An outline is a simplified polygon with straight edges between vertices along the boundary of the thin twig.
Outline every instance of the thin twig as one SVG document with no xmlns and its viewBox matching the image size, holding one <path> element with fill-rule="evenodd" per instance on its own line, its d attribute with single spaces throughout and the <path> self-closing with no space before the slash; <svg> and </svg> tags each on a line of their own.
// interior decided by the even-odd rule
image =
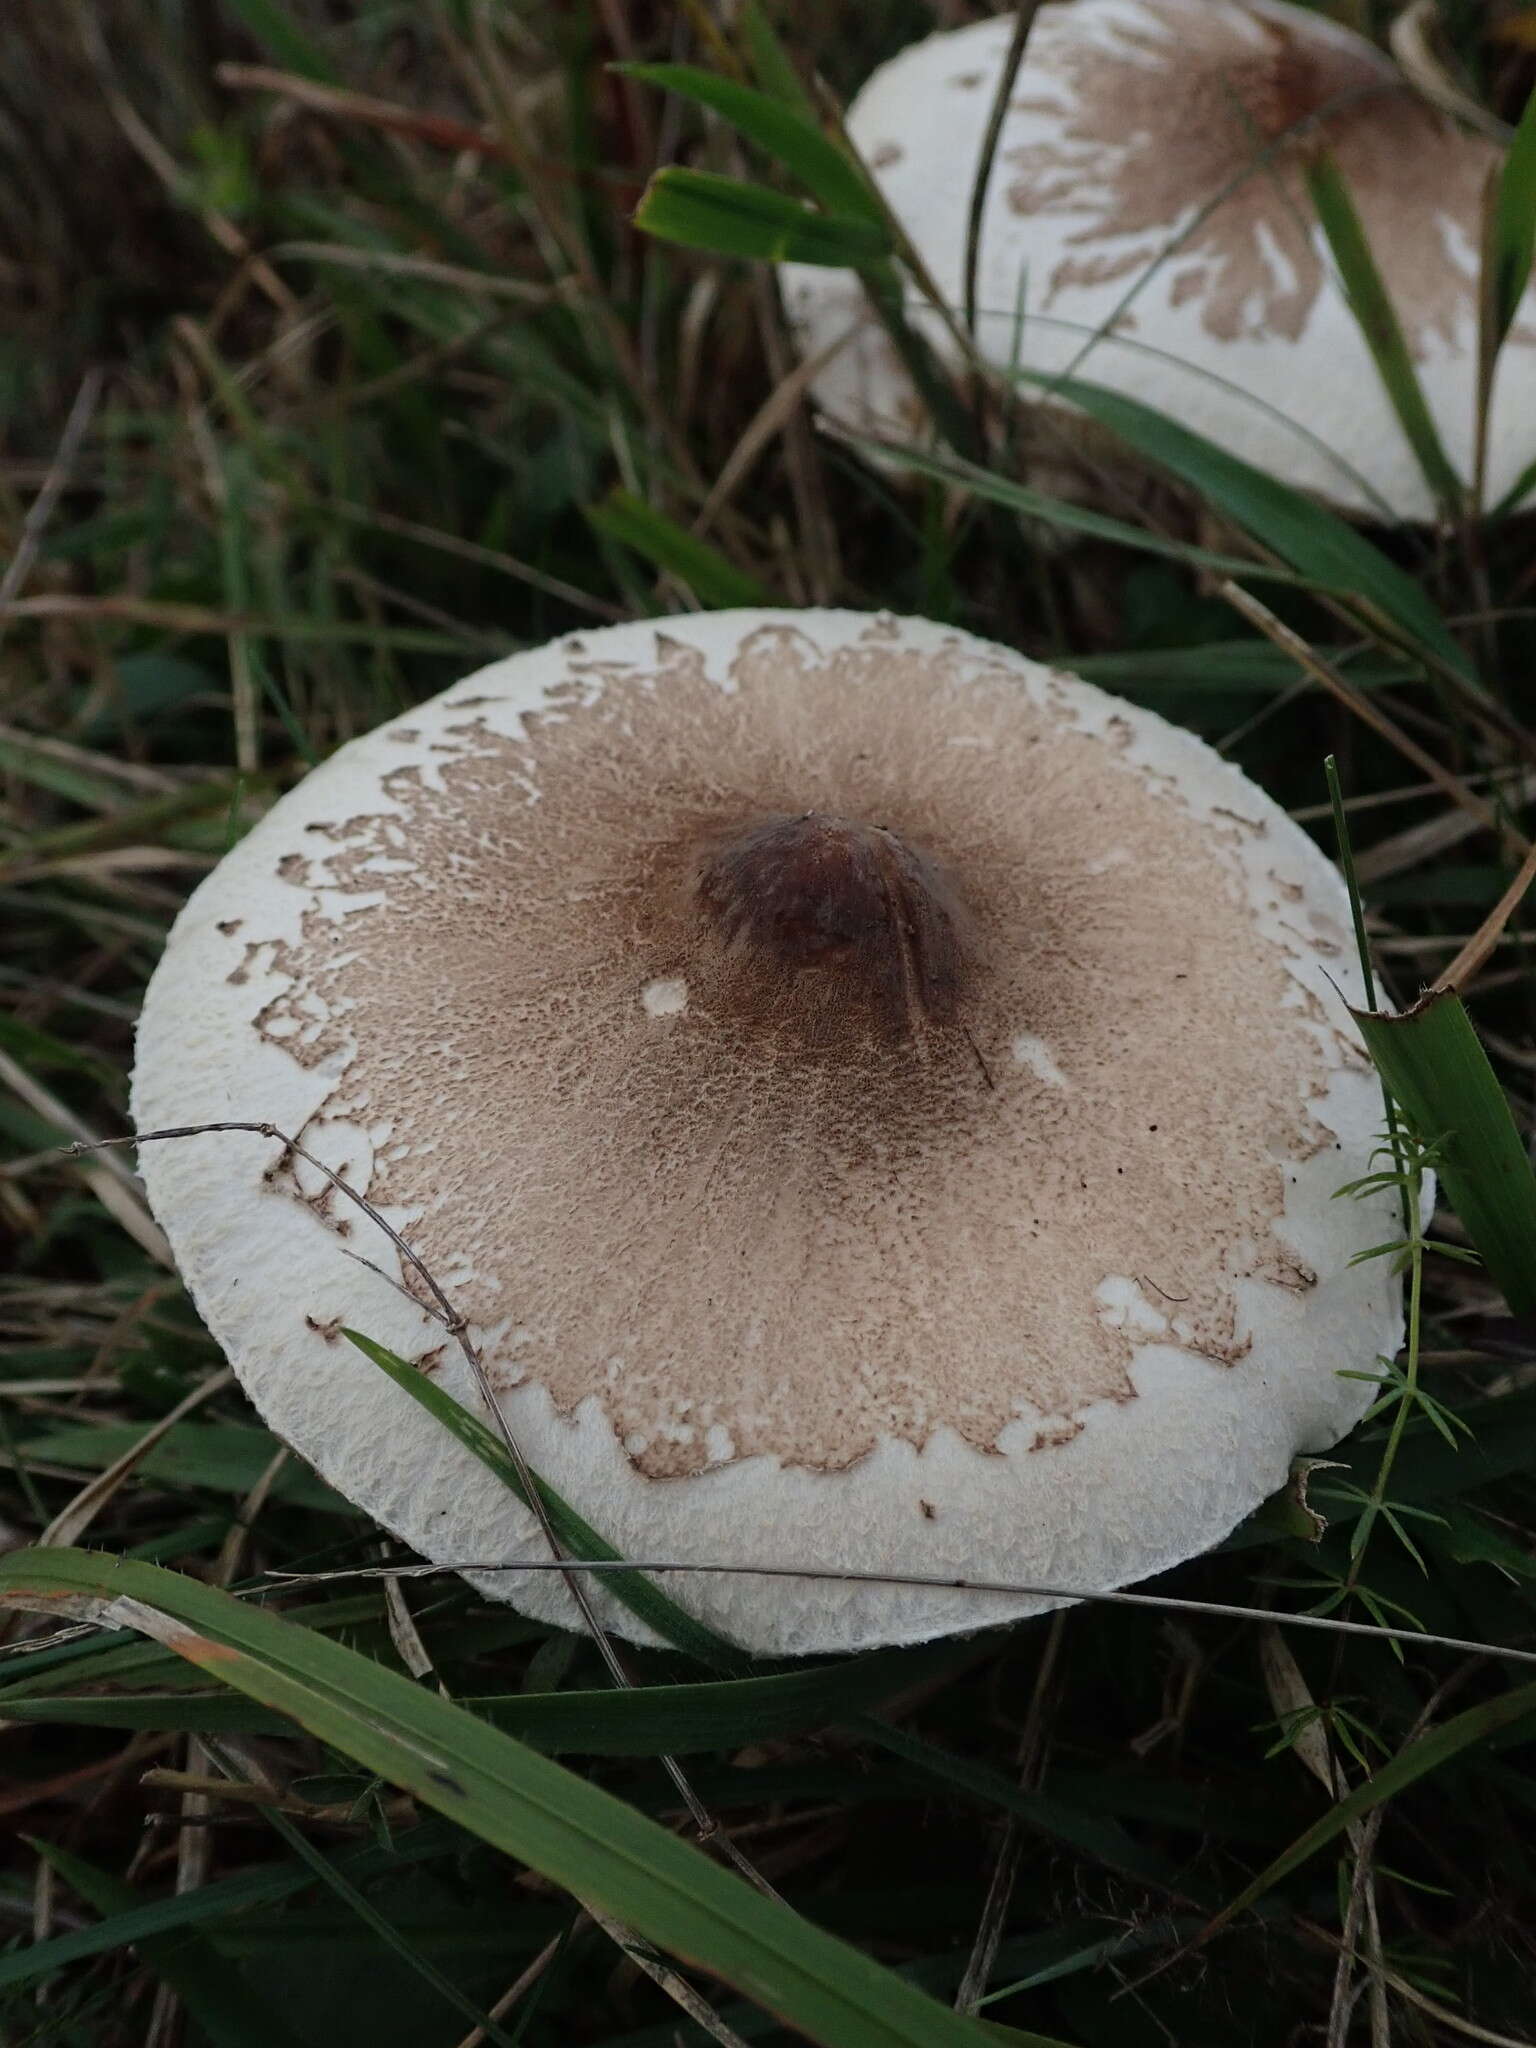
<svg viewBox="0 0 1536 2048">
<path fill-rule="evenodd" d="M 957 2011 L 973 2016 L 979 2009 L 991 1979 L 1013 1895 L 1022 1852 L 1023 1832 L 1017 1812 L 1008 1812 L 975 1940 L 954 2003 Z M 1053 1618 L 1037 1670 L 1025 1723 L 1017 1746 L 1020 1786 L 1025 1791 L 1038 1790 L 1044 1756 L 1043 1728 L 1046 1704 L 1051 1692 L 1065 1624 L 1065 1614 L 1059 1611 Z"/>
<path fill-rule="evenodd" d="M 1536 877 L 1536 843 L 1533 843 L 1515 877 L 1483 923 L 1437 978 L 1436 988 L 1460 990 L 1485 962 L 1502 937 L 1511 917 Z"/>
<path fill-rule="evenodd" d="M 1351 1622 L 1329 1616 L 1155 1594 L 965 1577 L 782 1564 L 696 1562 L 671 1559 L 582 1559 L 566 1556 L 557 1565 L 540 1560 L 504 1561 L 465 1560 L 386 1567 L 361 1567 L 314 1573 L 270 1572 L 265 1576 L 278 1586 L 318 1584 L 385 1576 L 421 1577 L 450 1573 L 470 1574 L 552 1570 L 599 1574 L 615 1571 L 701 1575 L 723 1575 L 927 1588 L 1003 1596 L 1118 1605 L 1246 1622 L 1274 1622 L 1294 1627 L 1478 1654 L 1536 1666 L 1536 1651 L 1464 1639 L 1412 1628 Z M 978 1618 L 976 1629 L 989 1625 Z"/>
<path fill-rule="evenodd" d="M 1358 718 L 1420 769 L 1438 788 L 1497 837 L 1503 831 L 1524 854 L 1532 842 L 1499 816 L 1494 807 L 1477 795 L 1312 648 L 1309 643 L 1252 594 L 1228 578 L 1218 579 L 1217 593 L 1270 640 L 1287 653 Z"/>
<path fill-rule="evenodd" d="M 98 1166 L 86 1165 L 83 1176 L 102 1205 L 151 1258 L 168 1270 L 174 1270 L 174 1261 L 167 1239 L 149 1214 L 126 1169 L 109 1156 Z M 0 1084 L 9 1088 L 31 1111 L 59 1130 L 74 1133 L 77 1143 L 59 1150 L 75 1154 L 97 1149 L 103 1142 L 96 1140 L 83 1120 L 6 1052 L 0 1048 Z"/>
<path fill-rule="evenodd" d="M 532 1988 L 556 1957 L 564 1943 L 572 1937 L 589 1917 L 583 1908 L 569 1929 L 552 1937 L 507 1989 L 488 2010 L 488 2017 L 493 2021 L 500 2021 Z M 457 2048 L 482 2048 L 487 2038 L 483 2027 L 477 2025 L 457 2044 Z"/>
<path fill-rule="evenodd" d="M 83 378 L 72 405 L 47 474 L 23 520 L 17 546 L 0 579 L 0 606 L 8 603 L 18 594 L 31 568 L 56 505 L 68 481 L 100 395 L 104 375 L 99 368 L 91 368 Z"/>
</svg>

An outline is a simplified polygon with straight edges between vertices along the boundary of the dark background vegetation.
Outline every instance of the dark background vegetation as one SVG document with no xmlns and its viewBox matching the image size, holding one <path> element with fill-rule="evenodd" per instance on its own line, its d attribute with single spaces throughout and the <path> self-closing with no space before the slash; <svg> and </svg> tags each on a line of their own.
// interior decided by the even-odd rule
<svg viewBox="0 0 1536 2048">
<path fill-rule="evenodd" d="M 1397 999 L 1412 998 L 1499 895 L 1514 861 L 1180 565 L 1093 543 L 1060 551 L 995 509 L 875 478 L 781 390 L 792 363 L 768 273 L 660 247 L 628 224 L 651 170 L 668 159 L 746 170 L 729 136 L 604 68 L 615 57 L 715 59 L 719 11 L 598 1 L 10 0 L 0 25 L 0 555 L 13 560 L 0 609 L 0 1194 L 0 1535 L 92 1542 L 239 1587 L 265 1571 L 375 1562 L 378 1535 L 274 1445 L 232 1385 L 219 1385 L 100 1493 L 81 1490 L 220 1370 L 126 1180 L 56 1155 L 62 1137 L 120 1134 L 138 997 L 178 903 L 234 836 L 315 759 L 491 656 L 593 622 L 727 601 L 740 591 L 937 616 L 1080 668 L 1210 736 L 1332 846 L 1321 761 L 1338 755 L 1380 964 Z M 988 2018 L 1101 2048 L 1237 2043 L 1520 2041 L 1536 2036 L 1535 1714 L 1465 1748 L 1299 1866 L 1197 1954 L 1182 1944 L 1309 1825 L 1429 1727 L 1504 1695 L 1522 1676 L 1491 1657 L 1296 1636 L 1291 1667 L 1252 1623 L 1086 1608 L 976 1643 L 945 1672 L 893 1687 L 878 1726 L 826 1710 L 803 1734 L 731 1741 L 687 1759 L 695 1789 L 795 1906 L 951 2000 L 998 1898 Z M 181 1716 L 118 1706 L 187 1683 L 158 1652 L 85 1642 L 0 1663 L 1 1941 L 44 1944 L 30 1976 L 0 1974 L 0 2030 L 15 2046 L 249 2041 L 443 2048 L 475 2036 L 443 1986 L 485 2008 L 530 1974 L 500 2022 L 505 2040 L 650 2048 L 707 2037 L 560 1892 L 299 1736 L 245 1731 L 211 1756 Z M 1349 1535 L 1377 1479 L 1389 1416 L 1365 1427 L 1313 1490 L 1332 1526 L 1316 1546 L 1259 1527 L 1169 1582 L 1185 1597 L 1299 1607 L 1348 1589 L 1339 1611 L 1502 1644 L 1532 1643 L 1536 1342 L 1474 1269 L 1430 1259 L 1425 1383 L 1468 1427 L 1462 1450 L 1416 1413 L 1366 1548 Z M 1378 535 L 1464 629 L 1506 716 L 1501 739 L 1421 683 L 1391 685 L 1392 715 L 1455 772 L 1526 816 L 1536 747 L 1536 539 L 1527 517 L 1460 540 Z M 408 1592 L 435 1673 L 455 1696 L 598 1688 L 595 1654 L 446 1580 Z M 880 56 L 973 10 L 910 0 L 796 0 L 775 16 L 793 53 L 846 97 Z M 1524 1130 L 1531 1124 L 1533 972 L 1520 915 L 1469 996 Z M 1515 9 L 1446 5 L 1448 43 L 1489 105 L 1511 118 L 1533 82 L 1530 48 L 1492 33 Z M 46 1947 L 113 1913 L 202 1886 L 190 1929 L 70 1961 Z M 402 1650 L 375 1585 L 288 1599 L 287 1610 L 388 1662 Z M 690 584 L 602 512 L 616 488 L 710 546 Z M 653 1756 L 573 1758 L 578 1768 L 678 1827 L 677 1796 Z M 1126 467 L 1166 531 L 1209 538 L 1209 513 Z M 1275 609 L 1344 660 L 1335 619 L 1289 594 Z M 758 2011 L 710 1992 L 741 2039 L 789 2038 Z M 254 1870 L 292 1881 L 249 1905 L 238 1888 Z M 266 1792 L 244 1800 L 216 1789 L 228 1767 Z M 644 1677 L 695 1675 L 657 1654 Z M 1347 1920 L 1364 1960 L 1338 1961 Z"/>
</svg>

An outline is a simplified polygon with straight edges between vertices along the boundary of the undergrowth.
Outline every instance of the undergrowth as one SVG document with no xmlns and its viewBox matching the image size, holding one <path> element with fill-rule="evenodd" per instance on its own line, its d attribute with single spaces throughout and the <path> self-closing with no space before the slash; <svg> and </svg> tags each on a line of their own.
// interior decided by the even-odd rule
<svg viewBox="0 0 1536 2048">
<path fill-rule="evenodd" d="M 756 600 L 920 612 L 1056 660 L 1206 735 L 1338 852 L 1323 759 L 1334 755 L 1364 922 L 1387 1002 L 1402 1008 L 1452 964 L 1520 1133 L 1531 1127 L 1535 993 L 1526 905 L 1515 901 L 1463 952 L 1520 868 L 1536 782 L 1536 576 L 1530 515 L 1450 521 L 1444 535 L 1369 533 L 1354 565 L 1392 608 L 1405 581 L 1432 621 L 1334 601 L 1306 557 L 1333 536 L 1245 498 L 1155 420 L 1113 423 L 1149 549 L 1101 530 L 1055 549 L 970 428 L 901 483 L 813 429 L 767 267 L 672 246 L 632 224 L 658 169 L 678 162 L 791 194 L 796 182 L 696 104 L 611 66 L 681 60 L 752 82 L 751 52 L 720 9 L 302 0 L 22 0 L 0 61 L 0 250 L 15 312 L 0 335 L 0 836 L 0 1230 L 0 1506 L 5 1544 L 82 1545 L 238 1592 L 334 1647 L 335 1702 L 300 1728 L 259 1686 L 223 1691 L 166 1646 L 89 1626 L 45 1640 L 15 1614 L 0 1671 L 1 1806 L 14 1832 L 0 1885 L 0 2028 L 23 2044 L 651 2044 L 796 2038 L 758 2001 L 638 1936 L 648 1901 L 607 1895 L 600 1832 L 563 1883 L 492 1825 L 488 1790 L 461 1809 L 347 1730 L 385 1722 L 369 1673 L 410 1671 L 434 1714 L 442 1693 L 677 1835 L 708 1819 L 798 1915 L 1012 2039 L 1092 2044 L 1523 2041 L 1536 2033 L 1535 1700 L 1530 1669 L 1413 1637 L 1533 1647 L 1536 1331 L 1517 1270 L 1487 1237 L 1488 1176 L 1405 1081 L 1378 1167 L 1405 1191 L 1410 1334 L 1362 1428 L 1218 1550 L 1147 1592 L 1387 1625 L 1397 1635 L 1326 1634 L 1170 1607 L 1093 1605 L 967 1643 L 787 1672 L 720 1675 L 681 1650 L 635 1654 L 632 1692 L 613 1694 L 596 1647 L 526 1621 L 452 1577 L 272 1581 L 409 1561 L 260 1428 L 193 1314 L 121 1156 L 59 1147 L 122 1134 L 136 1007 L 170 920 L 192 884 L 307 765 L 490 657 L 592 623 Z M 965 9 L 881 1 L 782 10 L 783 51 L 845 96 L 879 57 Z M 1532 84 L 1532 42 L 1446 7 L 1447 47 L 1486 105 L 1512 124 Z M 206 1594 L 195 1622 L 259 1668 L 276 1650 Z M 1459 1189 L 1454 1207 L 1418 1214 L 1427 1169 Z"/>
</svg>

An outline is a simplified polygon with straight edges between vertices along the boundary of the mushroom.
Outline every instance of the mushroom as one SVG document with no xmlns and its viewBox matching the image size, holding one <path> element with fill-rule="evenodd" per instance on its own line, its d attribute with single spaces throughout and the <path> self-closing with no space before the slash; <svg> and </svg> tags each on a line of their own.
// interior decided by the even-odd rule
<svg viewBox="0 0 1536 2048">
<path fill-rule="evenodd" d="M 1450 460 L 1464 479 L 1473 474 L 1481 227 L 1484 186 L 1500 152 L 1420 99 L 1376 47 L 1314 11 L 1268 0 L 1060 0 L 1037 15 L 998 137 L 983 210 L 977 277 L 977 346 L 991 364 L 1099 381 L 1183 422 L 1265 471 L 1359 516 L 1393 523 L 1432 520 L 1437 508 L 1341 288 L 1304 178 L 1310 157 L 1330 151 L 1358 210 Z M 870 77 L 848 112 L 848 131 L 949 306 L 963 307 L 968 210 L 1013 30 L 1012 18 L 997 15 L 911 45 Z M 849 272 L 786 265 L 785 306 L 807 358 L 853 334 L 814 380 L 827 420 L 849 433 L 910 443 L 925 427 L 918 397 Z M 1536 295 L 1528 295 L 1498 368 L 1488 447 L 1487 501 L 1498 502 L 1536 456 Z M 913 288 L 911 316 L 952 362 L 955 344 Z"/>
<path fill-rule="evenodd" d="M 139 1130 L 244 1117 L 295 1136 L 399 1229 L 467 1320 L 506 1418 L 533 1467 L 626 1556 L 1113 1588 L 1201 1552 L 1358 1419 L 1374 1390 L 1357 1377 L 1397 1345 L 1402 1291 L 1386 1260 L 1349 1261 L 1397 1232 L 1391 1196 L 1334 1202 L 1335 1190 L 1368 1170 L 1381 1099 L 1338 992 L 1359 999 L 1341 881 L 1306 836 L 1237 770 L 1184 730 L 996 645 L 923 621 L 818 610 L 726 612 L 613 627 L 506 658 L 346 746 L 281 800 L 199 887 L 176 924 L 144 1005 L 132 1098 Z M 462 1445 L 338 1335 L 359 1329 L 480 1410 L 473 1379 L 384 1234 L 278 1143 L 211 1133 L 142 1147 L 146 1187 L 201 1313 L 270 1426 L 339 1489 L 432 1561 L 472 1565 L 544 1556 L 530 1517 Z M 692 1609 L 751 1651 L 784 1655 L 920 1639 L 1042 1610 L 1055 1597 L 723 1575 L 668 1581 Z M 571 1622 L 571 1596 L 551 1572 L 476 1575 L 476 1583 L 544 1620 Z M 615 1629 L 646 1639 L 631 1615 L 603 1601 Z"/>
</svg>

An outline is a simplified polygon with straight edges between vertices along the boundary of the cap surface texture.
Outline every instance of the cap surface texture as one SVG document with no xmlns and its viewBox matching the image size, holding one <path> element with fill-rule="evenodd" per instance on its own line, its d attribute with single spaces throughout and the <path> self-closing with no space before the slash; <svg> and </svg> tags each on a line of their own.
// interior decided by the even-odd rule
<svg viewBox="0 0 1536 2048">
<path fill-rule="evenodd" d="M 1270 0 L 1061 0 L 1037 14 L 996 147 L 984 211 L 977 278 L 978 346 L 991 363 L 1107 384 L 1169 415 L 1266 471 L 1366 519 L 1429 521 L 1436 505 L 1345 298 L 1305 179 L 1308 162 L 1326 149 L 1345 182 L 1398 315 L 1427 402 L 1453 466 L 1469 479 L 1473 464 L 1482 193 L 1499 152 L 1420 99 L 1379 49 L 1314 12 Z M 1014 27 L 1003 14 L 911 45 L 872 75 L 849 108 L 848 132 L 948 303 L 963 306 L 966 224 L 986 127 Z M 814 380 L 823 412 L 845 431 L 908 443 L 924 437 L 923 408 L 849 272 L 789 265 L 783 273 L 784 303 L 806 357 L 857 331 Z M 1491 418 L 1486 502 L 1497 503 L 1536 455 L 1536 288 L 1530 292 L 1500 359 Z M 954 353 L 936 316 L 912 290 L 908 310 L 941 353 Z M 1042 432 L 1038 459 L 1049 465 L 1053 442 Z"/>
<path fill-rule="evenodd" d="M 628 1557 L 962 1575 L 1088 1590 L 1123 1585 L 1204 1550 L 1359 1417 L 1375 1390 L 1339 1371 L 1371 1371 L 1400 1335 L 1400 1286 L 1380 1259 L 1351 1269 L 1351 1254 L 1397 1234 L 1391 1199 L 1333 1201 L 1376 1144 L 1381 1096 L 1333 985 L 1359 1000 L 1345 893 L 1331 865 L 1267 797 L 1196 738 L 1085 684 L 955 630 L 876 614 L 716 612 L 580 634 L 499 662 L 343 748 L 280 802 L 193 894 L 145 1000 L 132 1102 L 139 1129 L 249 1118 L 299 1138 L 402 1231 L 468 1322 L 508 1421 L 534 1468 Z M 274 1141 L 216 1134 L 143 1146 L 145 1184 L 202 1314 L 270 1425 L 339 1489 L 430 1559 L 457 1565 L 544 1555 L 530 1517 L 480 1464 L 339 1334 L 360 1329 L 483 1413 L 467 1367 L 381 1230 Z M 984 1625 L 1056 1603 L 923 1588 L 675 1576 L 667 1590 L 749 1650 L 778 1654 L 847 1649 Z M 570 1594 L 550 1573 L 476 1580 L 539 1617 L 571 1622 Z M 600 1595 L 617 1631 L 639 1626 Z"/>
</svg>

